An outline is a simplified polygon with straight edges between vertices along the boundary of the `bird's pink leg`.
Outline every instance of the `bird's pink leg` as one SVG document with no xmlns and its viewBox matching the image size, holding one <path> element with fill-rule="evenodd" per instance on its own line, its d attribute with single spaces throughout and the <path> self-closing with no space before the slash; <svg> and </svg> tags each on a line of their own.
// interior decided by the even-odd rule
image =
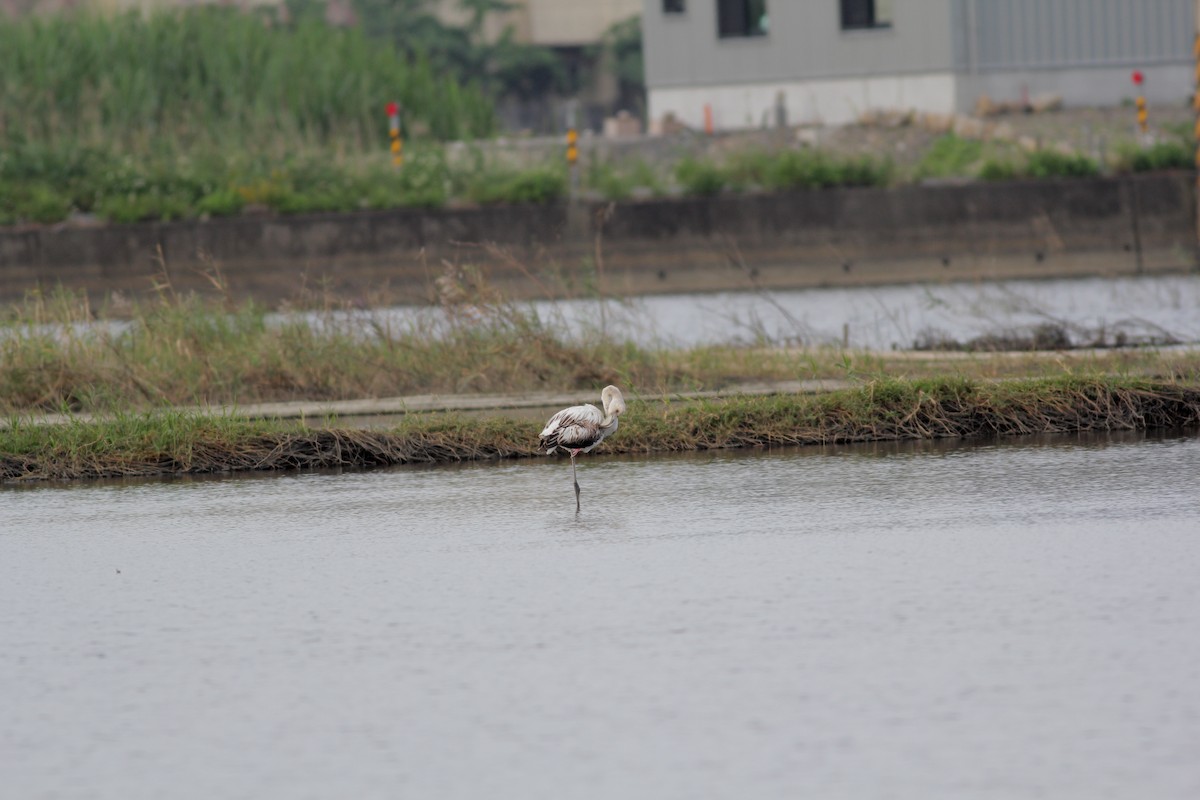
<svg viewBox="0 0 1200 800">
<path fill-rule="evenodd" d="M 580 450 L 574 449 L 570 451 L 573 474 L 574 487 L 577 503 L 577 514 L 580 510 L 580 488 L 577 481 L 576 464 L 576 457 Z"/>
</svg>

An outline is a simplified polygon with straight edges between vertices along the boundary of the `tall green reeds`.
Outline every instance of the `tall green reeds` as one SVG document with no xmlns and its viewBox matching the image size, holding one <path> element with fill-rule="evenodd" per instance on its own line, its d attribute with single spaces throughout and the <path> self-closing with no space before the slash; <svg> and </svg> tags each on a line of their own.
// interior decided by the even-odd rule
<svg viewBox="0 0 1200 800">
<path fill-rule="evenodd" d="M 400 100 L 407 125 L 441 139 L 488 135 L 495 126 L 492 104 L 477 87 L 463 87 L 421 62 L 410 64 L 391 46 L 367 39 L 359 30 L 332 28 L 308 17 L 291 26 L 268 14 L 250 14 L 227 8 L 204 7 L 150 15 L 28 17 L 0 21 L 0 141 L 9 147 L 35 141 L 51 148 L 114 145 L 129 153 L 186 153 L 200 145 L 255 151 L 274 148 L 285 151 L 304 141 L 361 149 L 386 141 L 385 102 Z"/>
<path fill-rule="evenodd" d="M 0 18 L 0 223 L 60 221 L 73 210 L 120 222 L 235 213 L 248 204 L 286 211 L 337 210 L 408 205 L 429 206 L 444 203 L 450 176 L 439 150 L 419 147 L 421 140 L 487 136 L 495 129 L 494 105 L 477 86 L 462 86 L 419 59 L 412 63 L 390 45 L 366 38 L 360 30 L 332 28 L 309 16 L 292 25 L 273 12 L 247 13 L 231 8 L 202 7 L 144 16 L 138 14 Z M 399 100 L 410 145 L 409 167 L 398 175 L 388 164 L 386 102 Z"/>
</svg>

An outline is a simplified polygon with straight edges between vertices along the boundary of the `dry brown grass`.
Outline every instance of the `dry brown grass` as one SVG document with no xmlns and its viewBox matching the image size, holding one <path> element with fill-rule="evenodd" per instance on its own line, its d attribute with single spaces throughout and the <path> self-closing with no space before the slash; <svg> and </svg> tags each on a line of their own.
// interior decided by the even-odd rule
<svg viewBox="0 0 1200 800">
<path fill-rule="evenodd" d="M 857 382 L 938 377 L 989 380 L 1022 377 L 1101 376 L 1150 377 L 1167 381 L 1200 380 L 1200 351 L 1139 349 L 1021 353 L 856 352 L 832 348 L 809 349 L 719 346 L 672 350 L 616 341 L 600 331 L 581 337 L 569 335 L 560 320 L 539 318 L 528 306 L 509 300 L 470 269 L 450 268 L 430 286 L 433 305 L 417 323 L 398 324 L 375 312 L 344 308 L 310 296 L 310 316 L 292 314 L 277 318 L 253 303 L 233 301 L 214 272 L 215 299 L 178 295 L 164 273 L 155 299 L 125 303 L 119 320 L 90 306 L 85 297 L 70 294 L 32 295 L 23 303 L 0 311 L 0 414 L 61 410 L 124 413 L 167 407 L 231 405 L 300 400 L 348 400 L 422 394 L 485 394 L 592 389 L 612 382 L 644 395 L 725 388 L 749 381 L 786 381 L 833 378 Z"/>
</svg>

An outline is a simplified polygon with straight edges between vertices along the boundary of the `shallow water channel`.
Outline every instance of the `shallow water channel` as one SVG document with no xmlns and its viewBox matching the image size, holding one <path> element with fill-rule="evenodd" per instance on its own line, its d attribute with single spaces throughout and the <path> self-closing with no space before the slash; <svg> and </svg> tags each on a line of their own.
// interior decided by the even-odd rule
<svg viewBox="0 0 1200 800">
<path fill-rule="evenodd" d="M 909 349 L 922 342 L 941 341 L 967 342 L 981 336 L 1026 336 L 1040 325 L 1059 327 L 1076 347 L 1097 343 L 1112 345 L 1119 335 L 1131 343 L 1200 341 L 1200 276 L 1191 274 L 1108 279 L 1100 278 L 901 285 L 652 296 L 605 302 L 603 315 L 598 301 L 574 301 L 555 308 L 572 330 L 583 331 L 602 325 L 613 335 L 641 342 L 658 341 L 675 346 L 739 343 L 822 345 L 846 343 L 849 347 L 876 350 Z M 542 318 L 555 316 L 543 303 L 538 308 Z"/>
<path fill-rule="evenodd" d="M 1177 342 L 1200 342 L 1200 274 L 1137 277 L 1002 281 L 750 291 L 645 296 L 622 299 L 538 301 L 527 305 L 546 326 L 579 337 L 601 332 L 613 338 L 648 345 L 680 347 L 721 344 L 848 345 L 853 348 L 876 350 L 909 349 L 918 343 L 949 341 L 965 343 L 982 336 L 1026 336 L 1039 326 L 1050 325 L 1061 330 L 1075 346 Z M 349 318 L 371 332 L 381 328 L 433 330 L 445 322 L 440 309 L 404 307 L 351 313 Z M 320 315 L 310 315 L 315 324 L 323 324 Z"/>
<path fill-rule="evenodd" d="M 1200 437 L 1193 435 L 1047 439 L 986 445 L 888 445 L 662 457 L 581 459 L 583 513 L 577 516 L 566 460 L 324 474 L 0 489 L 0 756 L 4 797 L 25 798 L 571 798 L 846 797 L 879 798 L 1192 798 L 1200 796 Z"/>
</svg>

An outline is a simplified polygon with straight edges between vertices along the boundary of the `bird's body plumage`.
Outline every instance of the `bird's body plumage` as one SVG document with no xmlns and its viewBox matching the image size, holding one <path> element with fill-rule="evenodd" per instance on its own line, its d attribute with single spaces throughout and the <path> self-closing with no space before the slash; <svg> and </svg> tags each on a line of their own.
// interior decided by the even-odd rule
<svg viewBox="0 0 1200 800">
<path fill-rule="evenodd" d="M 539 443 L 552 455 L 559 448 L 566 450 L 570 455 L 574 477 L 575 469 L 575 459 L 578 453 L 588 453 L 618 428 L 618 415 L 626 410 L 622 394 L 616 386 L 606 386 L 601 395 L 603 411 L 590 404 L 569 407 L 554 414 L 550 419 L 539 436 Z M 576 479 L 574 484 L 578 511 L 580 489 Z"/>
<path fill-rule="evenodd" d="M 563 409 L 552 416 L 539 436 L 539 440 L 548 453 L 553 453 L 559 448 L 581 452 L 589 452 L 617 429 L 619 420 L 614 416 L 609 424 L 605 426 L 603 413 L 593 405 L 586 404 Z"/>
</svg>

